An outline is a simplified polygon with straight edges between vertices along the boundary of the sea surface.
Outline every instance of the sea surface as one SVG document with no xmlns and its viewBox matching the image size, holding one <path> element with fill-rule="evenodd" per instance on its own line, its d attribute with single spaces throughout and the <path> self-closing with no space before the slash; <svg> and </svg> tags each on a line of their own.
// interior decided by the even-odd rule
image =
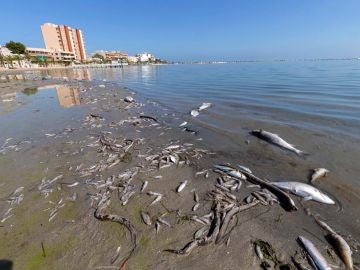
<svg viewBox="0 0 360 270">
<path fill-rule="evenodd" d="M 114 81 L 133 90 L 150 99 L 159 102 L 163 105 L 179 113 L 188 114 L 190 110 L 198 107 L 204 102 L 210 102 L 214 105 L 205 112 L 206 118 L 197 118 L 205 124 L 211 125 L 215 121 L 217 128 L 236 132 L 236 125 L 239 119 L 250 118 L 280 124 L 295 126 L 304 129 L 331 133 L 348 136 L 360 140 L 360 60 L 348 61 L 311 61 L 277 62 L 260 62 L 229 64 L 151 65 L 135 66 L 128 66 L 121 69 L 95 69 L 68 71 L 64 76 L 76 77 L 84 79 Z"/>
<path fill-rule="evenodd" d="M 136 94 L 135 99 L 154 103 L 159 109 L 149 113 L 157 117 L 164 116 L 168 124 L 176 128 L 185 120 L 189 129 L 197 132 L 197 138 L 216 151 L 228 154 L 224 159 L 229 159 L 243 157 L 247 163 L 274 160 L 268 165 L 283 170 L 291 168 L 285 164 L 299 165 L 304 162 L 309 170 L 318 167 L 326 167 L 346 182 L 359 184 L 360 150 L 360 61 L 356 60 L 326 61 L 246 62 L 232 64 L 187 64 L 127 66 L 120 68 L 66 69 L 28 72 L 13 79 L 21 80 L 36 75 L 94 81 L 94 87 L 104 84 L 115 89 L 125 87 Z M 14 132 L 25 137 L 30 133 L 57 129 L 57 123 L 74 121 L 82 111 L 81 101 L 76 91 L 49 86 L 47 91 L 16 90 L 16 83 L 11 91 L 3 88 L 0 103 L 0 127 L 3 131 L 2 137 L 12 136 Z M 292 153 L 288 153 L 260 141 L 248 134 L 252 129 L 263 129 L 277 134 L 300 149 L 309 154 L 304 161 Z M 202 111 L 198 117 L 190 117 L 190 111 L 199 107 L 204 102 L 210 102 L 212 106 Z M 33 117 L 39 124 L 29 121 L 24 123 L 20 113 L 26 111 L 35 112 Z"/>
</svg>

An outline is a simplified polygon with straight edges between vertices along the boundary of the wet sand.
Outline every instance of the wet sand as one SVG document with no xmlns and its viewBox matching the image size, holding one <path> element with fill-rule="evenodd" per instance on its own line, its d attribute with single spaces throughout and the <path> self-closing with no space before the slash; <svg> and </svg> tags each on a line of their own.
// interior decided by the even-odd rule
<svg viewBox="0 0 360 270">
<path fill-rule="evenodd" d="M 214 132 L 195 118 L 189 121 L 189 127 L 198 131 L 197 135 L 182 130 L 178 125 L 186 119 L 157 104 L 120 87 L 116 84 L 104 82 L 68 81 L 50 79 L 0 83 L 0 93 L 7 92 L 11 93 L 34 87 L 45 87 L 30 99 L 18 97 L 15 104 L 2 113 L 0 120 L 1 133 L 0 138 L 0 210 L 1 218 L 11 216 L 0 224 L 0 258 L 13 261 L 15 269 L 117 269 L 131 248 L 129 232 L 121 224 L 95 219 L 94 214 L 98 201 L 91 201 L 91 194 L 104 193 L 106 189 L 100 186 L 112 175 L 117 176 L 129 169 L 139 168 L 139 173 L 131 180 L 136 192 L 125 206 L 121 205 L 117 191 L 111 192 L 110 212 L 127 218 L 136 227 L 138 238 L 138 247 L 123 269 L 260 269 L 261 262 L 255 254 L 253 242 L 259 239 L 269 242 L 273 247 L 281 263 L 275 267 L 292 264 L 291 257 L 302 250 L 296 239 L 302 234 L 312 241 L 331 264 L 344 266 L 325 238 L 325 233 L 308 213 L 317 214 L 340 233 L 352 247 L 354 262 L 359 263 L 360 215 L 360 189 L 358 184 L 343 179 L 356 174 L 356 168 L 349 171 L 342 170 L 338 164 L 322 164 L 318 152 L 327 150 L 329 155 L 336 155 L 336 148 L 326 147 L 335 144 L 332 137 L 321 138 L 321 143 L 308 141 L 304 132 L 297 132 L 286 127 L 278 128 L 277 132 L 287 138 L 292 138 L 291 142 L 304 148 L 313 155 L 304 159 L 248 136 L 248 131 L 259 126 L 266 130 L 272 128 L 269 124 L 244 119 L 239 125 L 244 130 L 243 137 Z M 193 239 L 194 232 L 204 226 L 185 217 L 194 215 L 201 216 L 210 213 L 212 202 L 207 199 L 207 193 L 213 189 L 219 175 L 212 171 L 213 165 L 221 163 L 241 164 L 251 168 L 255 175 L 272 181 L 287 180 L 306 182 L 311 169 L 326 166 L 331 172 L 328 177 L 318 180 L 315 184 L 318 188 L 332 196 L 338 203 L 334 206 L 311 201 L 301 202 L 299 197 L 291 195 L 300 210 L 288 213 L 278 203 L 270 206 L 259 205 L 237 215 L 228 245 L 224 243 L 199 247 L 186 257 L 165 252 L 166 249 L 179 249 Z M 83 176 L 88 169 L 109 157 L 106 152 L 99 152 L 99 146 L 95 145 L 101 135 L 121 141 L 125 138 L 138 142 L 126 157 L 112 167 Z M 188 163 L 181 166 L 173 164 L 169 167 L 149 171 L 149 166 L 144 160 L 146 156 L 160 152 L 168 145 L 183 145 L 188 150 L 184 155 Z M 163 193 L 161 203 L 150 205 L 154 197 L 139 192 L 143 181 L 149 181 L 146 191 Z M 65 91 L 65 101 L 59 96 L 44 95 L 48 89 L 56 89 L 53 85 L 64 85 L 73 90 Z M 244 180 L 240 192 L 231 192 L 241 201 L 258 188 L 246 187 L 250 184 Z M 43 179 L 50 180 L 60 175 L 63 177 L 49 186 L 50 191 L 48 196 L 38 188 Z M 15 195 L 23 194 L 23 200 L 11 206 L 7 200 L 18 187 L 25 187 Z M 170 228 L 162 225 L 158 234 L 154 226 L 156 218 L 161 216 L 172 224 Z M 148 212 L 153 221 L 151 226 L 144 225 L 140 216 L 141 211 Z M 193 188 L 200 196 L 200 205 L 197 211 L 193 212 L 194 199 Z M 141 115 L 156 117 L 158 122 L 146 119 L 134 124 L 133 120 Z M 183 180 L 188 180 L 188 185 L 178 194 L 175 190 Z M 117 246 L 121 246 L 119 257 L 112 265 L 111 260 Z M 209 170 L 209 177 L 196 176 L 196 171 Z M 61 109 L 54 109 L 49 102 L 62 102 Z M 127 96 L 132 96 L 137 102 L 129 104 L 123 100 Z M 57 207 L 57 214 L 49 221 L 50 213 Z M 206 149 L 205 153 L 196 156 L 196 149 Z M 66 98 L 71 94 L 75 98 L 69 104 Z M 14 120 L 12 125 L 5 121 L 8 117 Z M 10 214 L 3 216 L 12 207 Z"/>
</svg>

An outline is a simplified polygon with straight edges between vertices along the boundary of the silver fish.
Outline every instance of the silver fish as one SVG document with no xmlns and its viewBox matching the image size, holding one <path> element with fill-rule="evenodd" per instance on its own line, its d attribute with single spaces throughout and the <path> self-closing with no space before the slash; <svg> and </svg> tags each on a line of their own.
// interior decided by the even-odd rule
<svg viewBox="0 0 360 270">
<path fill-rule="evenodd" d="M 313 173 L 311 177 L 311 182 L 313 182 L 318 179 L 318 178 L 327 176 L 327 175 L 329 172 L 330 171 L 324 168 L 316 168 Z"/>
<path fill-rule="evenodd" d="M 144 223 L 149 226 L 152 224 L 150 216 L 146 213 L 145 212 L 141 212 L 141 217 Z"/>
<path fill-rule="evenodd" d="M 196 211 L 200 205 L 201 204 L 197 203 L 192 207 L 192 211 Z"/>
<path fill-rule="evenodd" d="M 242 170 L 243 170 L 251 174 L 252 174 L 252 172 L 249 168 L 238 164 L 237 166 Z"/>
<path fill-rule="evenodd" d="M 171 227 L 171 224 L 167 221 L 163 219 L 160 217 L 159 218 L 158 216 L 157 221 L 169 227 Z"/>
<path fill-rule="evenodd" d="M 144 191 L 148 184 L 148 181 L 144 181 L 141 188 L 140 192 L 142 193 Z"/>
<path fill-rule="evenodd" d="M 156 221 L 155 226 L 156 232 L 157 234 L 160 230 L 160 226 L 161 228 L 160 222 Z"/>
<path fill-rule="evenodd" d="M 183 126 L 187 125 L 188 122 L 185 121 L 179 125 L 179 127 L 183 127 Z"/>
<path fill-rule="evenodd" d="M 153 205 L 161 200 L 163 196 L 162 195 L 158 195 L 153 201 L 150 205 Z"/>
<path fill-rule="evenodd" d="M 287 142 L 283 139 L 277 134 L 276 134 L 262 130 L 261 129 L 259 130 L 255 130 L 251 131 L 251 134 L 257 137 L 270 143 L 275 145 L 292 152 L 296 153 L 298 155 L 305 155 L 306 153 L 294 147 L 294 146 Z"/>
<path fill-rule="evenodd" d="M 294 194 L 304 198 L 304 200 L 312 200 L 327 204 L 335 204 L 335 203 L 330 197 L 323 193 L 318 189 L 310 185 L 304 183 L 298 182 L 272 182 L 273 185 L 281 189 L 289 191 Z"/>
<path fill-rule="evenodd" d="M 303 245 L 310 256 L 313 260 L 316 266 L 319 270 L 331 270 L 331 268 L 328 264 L 323 256 L 318 250 L 313 243 L 309 240 L 302 236 L 299 236 L 299 239 Z"/>
<path fill-rule="evenodd" d="M 183 182 L 177 187 L 176 192 L 178 192 L 178 193 L 182 191 L 185 187 L 187 183 L 187 180 L 186 180 Z"/>
<path fill-rule="evenodd" d="M 111 265 L 112 264 L 116 261 L 119 256 L 121 247 L 119 246 L 118 246 L 113 256 L 112 257 L 110 263 L 111 261 Z"/>
<path fill-rule="evenodd" d="M 66 184 L 67 187 L 74 187 L 80 184 L 78 183 L 80 182 L 75 182 L 71 184 Z"/>
<path fill-rule="evenodd" d="M 195 202 L 199 202 L 199 197 L 196 191 L 194 191 L 194 200 Z"/>
<path fill-rule="evenodd" d="M 203 103 L 199 108 L 198 110 L 200 111 L 205 109 L 211 106 L 213 104 L 209 103 Z"/>
<path fill-rule="evenodd" d="M 195 117 L 199 115 L 199 111 L 197 110 L 193 110 L 190 112 L 191 116 Z"/>
</svg>

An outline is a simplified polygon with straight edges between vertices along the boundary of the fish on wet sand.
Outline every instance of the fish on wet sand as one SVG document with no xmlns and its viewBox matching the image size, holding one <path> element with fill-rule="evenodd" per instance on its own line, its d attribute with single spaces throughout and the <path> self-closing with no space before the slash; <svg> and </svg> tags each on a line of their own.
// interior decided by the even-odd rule
<svg viewBox="0 0 360 270">
<path fill-rule="evenodd" d="M 253 135 L 261 139 L 277 146 L 281 148 L 295 153 L 298 155 L 306 155 L 308 154 L 303 151 L 298 149 L 294 146 L 283 139 L 277 134 L 275 134 L 261 129 L 259 130 L 254 130 L 250 132 Z"/>
<path fill-rule="evenodd" d="M 185 187 L 186 186 L 188 181 L 186 180 L 183 182 L 177 187 L 176 192 L 178 193 L 182 191 Z"/>
<path fill-rule="evenodd" d="M 158 217 L 157 220 L 158 222 L 165 225 L 169 227 L 171 227 L 171 224 L 167 221 L 160 217 Z"/>
<path fill-rule="evenodd" d="M 318 189 L 310 185 L 304 183 L 298 182 L 272 182 L 273 185 L 279 188 L 290 192 L 298 196 L 303 197 L 305 201 L 308 200 L 312 200 L 323 203 L 328 204 L 335 204 L 334 200 L 333 200 L 327 195 L 322 192 Z"/>
<path fill-rule="evenodd" d="M 345 265 L 347 270 L 353 270 L 353 265 L 352 252 L 350 247 L 343 237 L 341 236 L 327 224 L 325 222 L 315 218 L 315 219 L 319 225 L 329 233 L 329 237 L 328 239 L 330 243 L 334 248 L 339 256 L 341 258 Z"/>
<path fill-rule="evenodd" d="M 299 236 L 299 240 L 303 245 L 305 249 L 310 256 L 311 258 L 314 262 L 316 266 L 319 270 L 330 270 L 332 269 L 326 261 L 322 254 L 321 254 L 312 242 L 306 238 L 302 236 Z"/>
<path fill-rule="evenodd" d="M 141 216 L 142 220 L 144 223 L 145 224 L 149 226 L 153 225 L 152 224 L 152 222 L 150 216 L 147 214 L 149 213 L 141 212 Z"/>
<path fill-rule="evenodd" d="M 318 179 L 322 177 L 326 177 L 328 174 L 329 172 L 330 171 L 324 168 L 317 168 L 313 170 L 313 174 L 311 176 L 311 181 L 312 183 Z"/>
<path fill-rule="evenodd" d="M 140 193 L 141 191 L 141 193 L 144 192 L 144 191 L 148 184 L 148 181 L 144 181 L 141 187 Z"/>
</svg>

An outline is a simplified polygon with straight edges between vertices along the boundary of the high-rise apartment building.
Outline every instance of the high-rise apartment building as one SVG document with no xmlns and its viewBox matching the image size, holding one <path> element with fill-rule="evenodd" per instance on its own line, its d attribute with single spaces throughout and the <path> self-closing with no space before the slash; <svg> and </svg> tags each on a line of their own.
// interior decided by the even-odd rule
<svg viewBox="0 0 360 270">
<path fill-rule="evenodd" d="M 57 25 L 50 23 L 46 23 L 41 25 L 41 29 L 46 49 L 56 49 L 70 52 L 74 52 L 76 60 L 82 61 L 86 60 L 86 56 L 84 40 L 82 32 L 80 29 L 76 29 L 65 25 Z"/>
</svg>

